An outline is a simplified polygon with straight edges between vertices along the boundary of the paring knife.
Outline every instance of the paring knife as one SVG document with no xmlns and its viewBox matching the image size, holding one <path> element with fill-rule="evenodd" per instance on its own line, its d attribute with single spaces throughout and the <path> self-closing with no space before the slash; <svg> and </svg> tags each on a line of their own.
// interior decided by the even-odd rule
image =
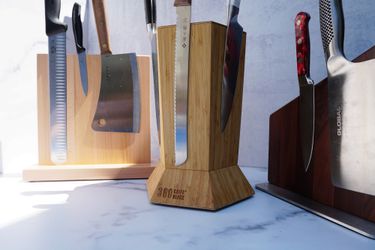
<svg viewBox="0 0 375 250">
<path fill-rule="evenodd" d="M 188 102 L 189 62 L 190 40 L 191 5 L 192 1 L 190 0 L 176 0 L 174 4 L 176 8 L 177 19 L 176 26 L 175 70 L 174 98 L 175 104 L 174 108 L 175 124 L 175 165 L 178 166 L 184 163 L 188 157 Z"/>
<path fill-rule="evenodd" d="M 242 36 L 243 30 L 242 26 L 238 22 L 238 17 L 241 0 L 229 0 L 229 12 L 225 48 L 223 77 L 222 88 L 221 111 L 221 130 L 224 131 L 226 127 L 231 111 L 236 87 L 239 67 L 240 57 L 242 42 Z"/>
<path fill-rule="evenodd" d="M 92 124 L 92 128 L 97 131 L 104 132 L 113 132 L 136 133 L 140 131 L 141 106 L 140 99 L 140 88 L 138 76 L 138 67 L 136 54 L 132 53 L 113 55 L 110 48 L 109 39 L 109 35 L 106 22 L 106 16 L 104 0 L 92 0 L 101 53 L 101 85 L 99 99 L 95 115 Z"/>
<path fill-rule="evenodd" d="M 344 16 L 342 2 L 341 0 L 320 0 L 320 20 L 323 46 L 326 58 L 328 77 L 328 119 L 330 139 L 330 147 L 331 157 L 330 161 L 332 182 L 334 186 L 345 189 L 357 192 L 375 196 L 375 180 L 374 176 L 375 170 L 375 84 L 375 59 L 353 63 L 346 58 L 344 52 Z"/>
<path fill-rule="evenodd" d="M 157 51 L 156 34 L 157 30 L 156 23 L 157 17 L 156 4 L 156 0 L 145 0 L 145 13 L 147 29 L 149 34 L 151 44 L 152 56 L 152 64 L 154 84 L 155 109 L 156 116 L 156 120 L 158 135 L 159 145 L 160 143 L 160 115 L 159 98 L 159 94 L 158 71 Z"/>
<path fill-rule="evenodd" d="M 66 162 L 67 158 L 67 104 L 66 63 L 66 37 L 67 25 L 59 21 L 59 19 L 61 4 L 60 0 L 45 0 L 45 10 L 46 32 L 48 37 L 49 57 L 49 71 L 50 115 L 50 157 L 52 162 L 56 164 L 61 164 Z"/>
<path fill-rule="evenodd" d="M 86 50 L 83 45 L 83 33 L 81 17 L 81 6 L 77 3 L 75 3 L 73 7 L 72 14 L 72 25 L 76 48 L 78 56 L 79 62 L 81 81 L 83 92 L 85 96 L 87 96 L 88 90 L 87 64 L 86 61 Z"/>
<path fill-rule="evenodd" d="M 310 45 L 309 30 L 308 26 L 310 18 L 309 13 L 301 12 L 297 14 L 295 21 L 296 48 L 298 77 L 300 93 L 299 102 L 299 121 L 300 143 L 305 172 L 308 171 L 312 158 L 314 145 L 315 119 L 315 99 L 314 82 L 310 78 Z"/>
</svg>

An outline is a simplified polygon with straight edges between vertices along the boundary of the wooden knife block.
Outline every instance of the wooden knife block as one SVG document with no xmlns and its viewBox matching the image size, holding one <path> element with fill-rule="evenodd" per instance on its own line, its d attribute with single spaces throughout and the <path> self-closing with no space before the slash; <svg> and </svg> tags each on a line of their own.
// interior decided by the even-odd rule
<svg viewBox="0 0 375 250">
<path fill-rule="evenodd" d="M 330 149 L 328 119 L 328 91 L 327 78 L 316 85 L 316 116 L 315 143 L 313 156 L 309 171 L 306 173 L 303 168 L 302 153 L 299 146 L 298 98 L 289 103 L 271 115 L 270 120 L 269 155 L 269 174 L 268 179 L 270 183 L 306 197 L 324 205 L 343 211 L 369 221 L 375 222 L 375 197 L 347 190 L 334 187 L 331 182 L 330 161 Z M 358 62 L 375 58 L 375 46 L 354 60 Z"/>
<path fill-rule="evenodd" d="M 188 131 L 188 158 L 184 165 L 174 167 L 174 70 L 175 44 L 175 26 L 160 27 L 158 31 L 159 75 L 160 88 L 161 130 L 161 161 L 149 179 L 147 184 L 149 197 L 151 202 L 161 204 L 211 210 L 216 210 L 252 196 L 254 191 L 238 166 L 238 157 L 242 102 L 246 40 L 246 34 L 244 33 L 242 46 L 240 68 L 235 96 L 231 114 L 225 131 L 221 133 L 220 125 L 221 87 L 223 71 L 224 51 L 226 27 L 212 22 L 191 24 L 191 40 L 189 70 Z"/>
<path fill-rule="evenodd" d="M 149 90 L 150 84 L 150 58 L 146 56 L 141 56 L 137 58 L 138 63 L 141 98 L 141 124 L 139 133 L 128 133 L 96 132 L 91 127 L 97 104 L 100 91 L 101 73 L 101 57 L 97 55 L 88 55 L 87 60 L 88 78 L 89 86 L 88 95 L 84 96 L 81 84 L 78 57 L 74 55 L 67 55 L 67 97 L 68 159 L 65 165 L 55 166 L 50 160 L 49 101 L 48 60 L 48 54 L 37 55 L 38 87 L 38 130 L 39 166 L 24 171 L 24 179 L 31 181 L 41 180 L 102 179 L 147 178 L 153 169 L 150 165 L 151 158 L 150 139 L 150 94 Z"/>
</svg>

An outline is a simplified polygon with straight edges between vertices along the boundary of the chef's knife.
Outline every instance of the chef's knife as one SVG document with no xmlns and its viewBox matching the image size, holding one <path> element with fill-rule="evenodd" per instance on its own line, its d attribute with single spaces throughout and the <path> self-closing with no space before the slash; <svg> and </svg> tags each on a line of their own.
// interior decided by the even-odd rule
<svg viewBox="0 0 375 250">
<path fill-rule="evenodd" d="M 145 13 L 147 29 L 149 34 L 151 44 L 152 58 L 152 64 L 154 84 L 155 109 L 156 116 L 156 120 L 158 135 L 159 143 L 160 145 L 160 120 L 159 95 L 158 72 L 157 51 L 156 34 L 157 30 L 156 23 L 157 16 L 156 5 L 156 0 L 145 0 Z"/>
<path fill-rule="evenodd" d="M 308 25 L 310 18 L 309 13 L 301 12 L 297 14 L 295 21 L 296 44 L 297 66 L 300 94 L 299 101 L 299 121 L 300 143 L 305 171 L 308 171 L 311 161 L 313 152 L 314 142 L 315 118 L 315 102 L 314 83 L 310 77 L 310 42 Z"/>
<path fill-rule="evenodd" d="M 86 50 L 83 45 L 83 32 L 81 18 L 81 6 L 77 3 L 75 3 L 73 7 L 72 16 L 72 25 L 76 48 L 78 56 L 79 62 L 81 81 L 83 92 L 85 96 L 87 96 L 88 88 L 87 66 L 86 59 Z"/>
<path fill-rule="evenodd" d="M 137 59 L 135 53 L 122 54 L 118 55 L 112 55 L 109 42 L 109 35 L 107 27 L 105 9 L 103 0 L 92 0 L 101 53 L 101 86 L 99 99 L 95 116 L 92 124 L 92 128 L 97 131 L 106 132 L 122 132 L 137 133 L 140 129 L 140 110 L 141 106 L 140 99 L 140 87 L 138 77 L 138 70 Z"/>
<path fill-rule="evenodd" d="M 59 19 L 61 4 L 60 0 L 45 0 L 45 10 L 46 32 L 48 37 L 49 57 L 49 76 L 50 110 L 50 157 L 52 162 L 56 164 L 61 164 L 66 162 L 67 158 L 67 95 L 66 72 L 66 37 L 67 25 L 59 21 Z"/>
<path fill-rule="evenodd" d="M 236 87 L 239 67 L 240 56 L 242 41 L 242 36 L 243 30 L 242 26 L 238 23 L 238 19 L 239 11 L 241 0 L 230 0 L 229 5 L 229 12 L 227 28 L 225 53 L 224 58 L 224 67 L 222 87 L 221 112 L 221 130 L 224 131 L 226 127 L 231 111 Z"/>
<path fill-rule="evenodd" d="M 188 102 L 189 62 L 190 40 L 191 5 L 191 0 L 175 0 L 174 6 L 176 7 L 177 20 L 176 25 L 175 64 L 175 79 L 174 94 L 175 108 L 174 112 L 175 120 L 175 165 L 178 166 L 184 163 L 188 157 Z"/>
<path fill-rule="evenodd" d="M 375 66 L 375 60 L 371 60 L 353 63 L 346 59 L 343 49 L 344 39 L 344 20 L 342 0 L 320 0 L 320 20 L 323 46 L 326 57 L 328 76 L 328 118 L 331 152 L 330 166 L 333 185 L 341 188 L 371 195 L 375 195 L 375 179 L 373 173 L 375 173 L 375 87 L 375 78 L 374 74 Z"/>
</svg>

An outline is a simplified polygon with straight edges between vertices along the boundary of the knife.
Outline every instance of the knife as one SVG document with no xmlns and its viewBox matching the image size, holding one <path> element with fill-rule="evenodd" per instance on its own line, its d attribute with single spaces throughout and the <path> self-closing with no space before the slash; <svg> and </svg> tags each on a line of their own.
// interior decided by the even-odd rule
<svg viewBox="0 0 375 250">
<path fill-rule="evenodd" d="M 344 16 L 342 2 L 341 0 L 320 0 L 320 20 L 323 46 L 325 54 L 328 77 L 328 118 L 331 159 L 330 160 L 332 182 L 334 186 L 352 191 L 371 195 L 375 196 L 375 179 L 373 175 L 375 172 L 375 108 L 375 78 L 374 74 L 375 64 L 375 59 L 354 63 L 348 60 L 344 54 Z"/>
<path fill-rule="evenodd" d="M 156 25 L 156 21 L 157 17 L 156 13 L 156 5 L 155 0 L 145 0 L 145 13 L 147 29 L 149 34 L 151 44 L 152 56 L 152 66 L 154 82 L 154 88 L 155 106 L 156 120 L 158 135 L 158 139 L 160 145 L 160 116 L 159 99 L 159 95 L 158 72 L 157 52 L 156 33 L 157 32 Z"/>
<path fill-rule="evenodd" d="M 101 55 L 101 80 L 99 100 L 92 124 L 93 129 L 100 132 L 113 132 L 136 133 L 140 132 L 140 119 L 141 113 L 140 92 L 140 88 L 138 76 L 138 67 L 136 54 L 132 53 L 113 55 L 110 48 L 109 37 L 106 21 L 106 16 L 104 0 L 92 0 L 97 30 L 99 39 Z"/>
<path fill-rule="evenodd" d="M 175 74 L 174 95 L 175 137 L 175 165 L 178 166 L 186 162 L 188 155 L 188 122 L 187 118 L 188 114 L 188 100 L 189 62 L 190 40 L 191 5 L 192 1 L 190 0 L 175 0 L 174 5 L 176 9 L 177 18 L 176 27 L 175 62 Z"/>
<path fill-rule="evenodd" d="M 303 12 L 297 14 L 295 22 L 297 66 L 299 85 L 300 92 L 299 105 L 299 122 L 300 144 L 302 152 L 302 156 L 304 164 L 304 168 L 307 173 L 311 162 L 313 152 L 314 142 L 315 118 L 315 102 L 314 83 L 310 78 L 310 42 L 308 25 L 310 20 L 310 14 Z"/>
<path fill-rule="evenodd" d="M 66 63 L 66 37 L 67 25 L 59 21 L 59 19 L 61 4 L 60 0 L 45 0 L 45 10 L 46 32 L 48 38 L 49 56 L 49 65 L 50 109 L 50 157 L 52 162 L 56 164 L 61 164 L 67 161 L 67 104 Z"/>
<path fill-rule="evenodd" d="M 242 42 L 242 36 L 243 30 L 242 26 L 238 23 L 238 19 L 239 11 L 241 0 L 229 0 L 229 11 L 227 28 L 226 39 L 225 45 L 226 43 L 224 58 L 224 66 L 222 88 L 221 111 L 221 130 L 224 131 L 226 127 L 231 111 L 236 87 L 239 67 L 240 57 Z"/>
<path fill-rule="evenodd" d="M 86 61 L 86 50 L 83 46 L 83 32 L 81 18 L 81 6 L 77 3 L 75 3 L 73 7 L 72 14 L 72 22 L 74 38 L 77 52 L 79 61 L 80 72 L 81 80 L 82 87 L 84 95 L 87 96 L 88 90 L 87 64 Z"/>
</svg>

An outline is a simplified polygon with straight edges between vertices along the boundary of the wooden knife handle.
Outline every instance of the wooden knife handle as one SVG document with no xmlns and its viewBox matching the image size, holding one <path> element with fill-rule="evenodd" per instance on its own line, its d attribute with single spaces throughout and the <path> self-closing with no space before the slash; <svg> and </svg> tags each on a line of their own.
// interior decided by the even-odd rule
<svg viewBox="0 0 375 250">
<path fill-rule="evenodd" d="M 192 0 L 175 0 L 174 5 L 175 7 L 186 6 L 190 6 L 192 2 Z"/>
<path fill-rule="evenodd" d="M 101 53 L 102 55 L 106 54 L 110 54 L 112 53 L 110 47 L 109 39 L 109 35 L 106 22 L 106 15 L 105 11 L 104 0 L 92 0 L 93 7 L 95 18 L 100 47 Z"/>
<path fill-rule="evenodd" d="M 298 76 L 305 76 L 303 75 L 309 76 L 310 72 L 310 47 L 309 26 L 310 14 L 303 12 L 297 14 L 295 21 L 296 44 L 297 64 Z"/>
</svg>

